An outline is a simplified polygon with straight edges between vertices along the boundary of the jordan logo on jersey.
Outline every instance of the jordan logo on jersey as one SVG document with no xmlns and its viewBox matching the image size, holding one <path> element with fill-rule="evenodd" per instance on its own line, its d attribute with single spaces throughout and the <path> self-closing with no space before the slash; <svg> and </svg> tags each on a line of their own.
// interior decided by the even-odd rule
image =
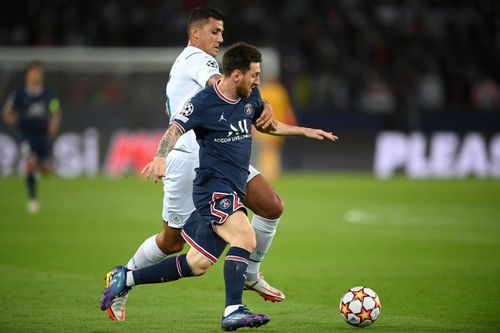
<svg viewBox="0 0 500 333">
<path fill-rule="evenodd" d="M 224 117 L 224 113 L 223 111 L 218 121 L 219 122 L 223 121 L 227 121 Z"/>
</svg>

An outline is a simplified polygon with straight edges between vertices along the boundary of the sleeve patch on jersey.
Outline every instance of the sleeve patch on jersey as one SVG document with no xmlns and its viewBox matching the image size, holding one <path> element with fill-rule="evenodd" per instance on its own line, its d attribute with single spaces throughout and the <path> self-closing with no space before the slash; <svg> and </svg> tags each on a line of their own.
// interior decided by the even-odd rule
<svg viewBox="0 0 500 333">
<path fill-rule="evenodd" d="M 58 112 L 60 108 L 60 103 L 58 99 L 56 98 L 52 98 L 49 103 L 49 110 L 51 113 Z"/>
<path fill-rule="evenodd" d="M 212 60 L 210 60 L 205 64 L 209 67 L 213 68 L 218 69 L 219 67 L 216 61 L 211 59 Z"/>
<path fill-rule="evenodd" d="M 184 108 L 180 113 L 183 116 L 187 117 L 192 114 L 193 110 L 194 112 L 194 107 L 192 103 L 190 102 L 186 104 Z"/>
</svg>

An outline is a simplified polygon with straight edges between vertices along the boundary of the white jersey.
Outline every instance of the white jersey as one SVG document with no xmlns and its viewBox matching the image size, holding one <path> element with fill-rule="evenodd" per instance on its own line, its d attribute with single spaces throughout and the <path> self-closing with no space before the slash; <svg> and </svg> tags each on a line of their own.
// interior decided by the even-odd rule
<svg viewBox="0 0 500 333">
<path fill-rule="evenodd" d="M 220 75 L 219 67 L 217 61 L 210 55 L 200 49 L 193 46 L 187 46 L 176 59 L 171 69 L 168 82 L 166 88 L 166 108 L 171 120 L 175 119 L 182 110 L 188 101 L 197 93 L 206 87 L 209 79 L 216 74 Z M 199 147 L 194 132 L 191 130 L 180 137 L 175 146 L 174 150 L 180 151 L 191 154 L 196 154 L 197 158 Z"/>
</svg>

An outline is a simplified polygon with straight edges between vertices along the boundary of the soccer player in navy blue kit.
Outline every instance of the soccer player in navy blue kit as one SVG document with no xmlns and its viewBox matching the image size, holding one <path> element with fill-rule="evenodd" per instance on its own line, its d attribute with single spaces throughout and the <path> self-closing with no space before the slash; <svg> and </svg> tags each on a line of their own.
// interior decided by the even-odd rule
<svg viewBox="0 0 500 333">
<path fill-rule="evenodd" d="M 26 160 L 26 181 L 29 199 L 27 208 L 30 213 L 36 213 L 39 209 L 39 205 L 37 197 L 37 182 L 36 173 L 38 169 L 45 174 L 49 172 L 50 168 L 49 160 L 50 158 L 50 141 L 57 133 L 59 129 L 60 117 L 60 102 L 56 95 L 45 86 L 44 81 L 44 69 L 40 62 L 35 61 L 27 65 L 25 70 L 24 85 L 20 87 L 9 95 L 3 110 L 3 118 L 7 125 L 13 125 L 17 124 L 21 146 L 21 151 Z"/>
<path fill-rule="evenodd" d="M 134 271 L 121 266 L 114 267 L 109 287 L 104 290 L 101 300 L 101 309 L 106 310 L 115 297 L 128 290 L 135 285 L 174 281 L 184 277 L 203 275 L 216 262 L 228 243 L 229 248 L 224 259 L 224 276 L 226 295 L 225 309 L 221 321 L 221 327 L 225 330 L 234 330 L 241 327 L 260 327 L 270 320 L 268 315 L 250 313 L 243 304 L 242 297 L 245 280 L 244 276 L 250 255 L 256 244 L 255 234 L 249 222 L 243 202 L 245 195 L 252 141 L 251 128 L 262 111 L 263 105 L 258 89 L 260 72 L 261 54 L 254 46 L 244 43 L 237 43 L 227 50 L 223 57 L 222 80 L 194 96 L 178 117 L 174 119 L 161 140 L 155 159 L 144 168 L 143 175 L 159 179 L 165 175 L 165 163 L 166 157 L 182 134 L 193 128 L 200 143 L 200 162 L 193 185 L 193 199 L 196 209 L 183 227 L 182 236 L 191 247 L 188 253 L 170 257 L 157 264 Z M 334 141 L 338 138 L 331 133 L 320 130 L 287 125 L 276 121 L 275 129 L 262 130 L 274 135 L 300 135 L 321 140 L 326 139 Z"/>
</svg>

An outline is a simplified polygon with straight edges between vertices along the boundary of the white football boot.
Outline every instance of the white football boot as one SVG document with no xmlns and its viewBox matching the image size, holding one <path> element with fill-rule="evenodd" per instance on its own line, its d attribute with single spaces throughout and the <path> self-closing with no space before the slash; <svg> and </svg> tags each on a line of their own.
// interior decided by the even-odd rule
<svg viewBox="0 0 500 333">
<path fill-rule="evenodd" d="M 268 300 L 274 302 L 280 302 L 285 300 L 285 295 L 279 290 L 269 285 L 264 279 L 261 273 L 259 273 L 256 280 L 249 280 L 245 281 L 245 290 L 251 290 L 256 292 L 267 301 Z"/>
<path fill-rule="evenodd" d="M 114 321 L 125 321 L 125 304 L 127 300 L 128 296 L 128 292 L 125 293 L 115 298 L 114 299 L 111 304 L 106 310 L 110 319 Z M 106 288 L 108 288 L 111 282 L 111 278 L 113 271 L 111 271 L 106 274 L 105 279 Z"/>
</svg>

